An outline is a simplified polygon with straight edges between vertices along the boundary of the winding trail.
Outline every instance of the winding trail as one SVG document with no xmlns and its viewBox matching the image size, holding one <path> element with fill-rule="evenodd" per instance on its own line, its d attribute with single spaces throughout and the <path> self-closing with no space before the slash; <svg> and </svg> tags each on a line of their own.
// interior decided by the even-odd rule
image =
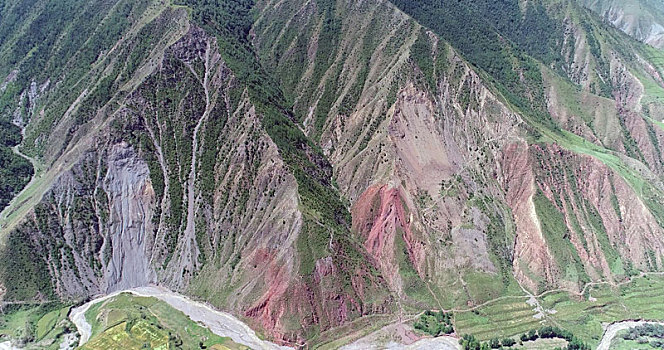
<svg viewBox="0 0 664 350">
<path fill-rule="evenodd" d="M 253 349 L 266 350 L 286 350 L 290 348 L 259 339 L 251 328 L 230 314 L 216 310 L 205 304 L 192 300 L 187 297 L 161 287 L 153 286 L 148 286 L 119 291 L 95 299 L 83 305 L 71 310 L 69 317 L 76 327 L 80 335 L 79 347 L 89 340 L 92 330 L 84 315 L 90 307 L 122 293 L 130 293 L 143 297 L 154 297 L 165 302 L 175 309 L 181 311 L 193 320 L 210 329 L 213 333 L 223 337 L 230 337 L 234 342 L 245 345 Z"/>
<path fill-rule="evenodd" d="M 624 281 L 618 283 L 606 281 L 587 282 L 580 291 L 575 291 L 563 288 L 551 289 L 535 295 L 529 292 L 521 285 L 524 295 L 507 295 L 498 297 L 473 306 L 472 307 L 447 309 L 441 308 L 442 311 L 460 313 L 473 311 L 498 301 L 506 299 L 525 299 L 530 302 L 535 302 L 535 306 L 542 308 L 537 299 L 552 293 L 565 292 L 578 296 L 584 295 L 588 289 L 594 286 L 607 284 L 616 287 L 628 284 L 637 278 L 643 278 L 651 275 L 656 276 L 664 276 L 664 272 L 641 272 L 639 275 L 633 276 Z M 400 344 L 392 343 L 388 344 L 388 349 L 453 349 L 454 342 L 449 342 L 457 338 L 450 337 L 446 340 L 440 340 L 440 343 L 432 341 L 439 338 L 425 338 L 408 346 Z M 632 321 L 618 321 L 613 323 L 606 329 L 599 346 L 597 350 L 608 350 L 611 341 L 620 330 L 647 323 L 651 323 L 664 324 L 664 322 Z M 368 347 L 367 339 L 384 330 L 397 325 L 407 323 L 413 321 L 425 313 L 423 310 L 422 312 L 405 316 L 406 318 L 401 317 L 393 322 L 386 325 L 379 330 L 341 348 L 347 350 L 353 350 L 365 348 L 375 348 L 374 344 Z M 458 340 L 456 340 L 456 346 L 458 346 Z"/>
</svg>

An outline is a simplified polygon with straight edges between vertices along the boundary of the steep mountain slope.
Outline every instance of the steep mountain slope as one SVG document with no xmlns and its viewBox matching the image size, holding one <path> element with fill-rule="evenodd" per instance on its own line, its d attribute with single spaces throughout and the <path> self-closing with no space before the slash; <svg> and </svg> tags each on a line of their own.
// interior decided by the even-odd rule
<svg viewBox="0 0 664 350">
<path fill-rule="evenodd" d="M 522 10 L 515 1 L 512 7 L 502 4 L 498 9 L 489 2 L 455 3 L 447 7 L 428 8 L 404 3 L 403 8 L 463 49 L 467 57 L 497 80 L 497 87 L 511 104 L 519 107 L 525 120 L 532 128 L 527 152 L 523 146 L 510 148 L 522 155 L 516 158 L 506 158 L 501 168 L 518 162 L 532 168 L 532 180 L 519 173 L 519 180 L 524 180 L 517 200 L 510 203 L 517 221 L 514 267 L 516 277 L 529 288 L 540 289 L 553 285 L 567 286 L 598 278 L 613 278 L 609 266 L 628 264 L 616 271 L 622 272 L 626 266 L 635 264 L 642 268 L 649 268 L 661 253 L 661 202 L 660 167 L 656 159 L 647 169 L 640 147 L 657 152 L 661 130 L 642 113 L 636 75 L 646 77 L 649 70 L 659 77 L 655 67 L 644 58 L 651 50 L 625 39 L 570 2 L 549 1 L 532 3 Z M 597 128 L 594 123 L 606 125 L 606 121 L 586 121 L 583 129 L 560 123 L 559 109 L 567 109 L 582 103 L 559 102 L 554 94 L 575 89 L 599 97 L 613 97 L 618 121 L 613 120 L 612 132 L 622 129 L 621 145 L 610 145 L 596 141 Z M 644 205 L 639 212 L 640 219 L 627 223 L 621 216 L 629 201 L 622 204 L 616 198 L 611 213 L 599 206 L 598 194 L 603 198 L 610 190 L 606 187 L 595 194 L 576 189 L 597 186 L 588 173 L 582 174 L 572 165 L 576 163 L 594 162 L 620 178 L 614 181 L 625 181 Z M 626 233 L 656 233 L 652 236 L 638 238 L 606 233 L 606 227 L 616 227 L 619 220 Z M 542 37 L 550 46 L 535 45 L 530 34 L 537 34 L 537 26 L 547 22 L 548 34 Z M 492 26 L 478 36 L 462 34 L 480 27 L 477 18 L 487 19 Z M 477 50 L 477 37 L 496 38 L 486 44 L 494 49 Z M 564 112 L 567 120 L 583 118 L 584 108 Z M 511 52 L 494 47 L 503 40 L 508 40 L 515 51 Z M 557 167 L 548 154 L 577 160 L 561 162 Z M 532 55 L 548 68 L 532 67 L 532 59 L 522 53 Z M 629 125 L 639 122 L 642 126 L 639 136 Z M 440 21 L 440 17 L 463 18 L 468 21 Z M 655 107 L 660 105 L 659 99 L 648 99 Z M 504 187 L 508 196 L 515 183 Z M 519 91 L 519 83 L 529 87 L 526 91 Z M 542 76 L 531 74 L 541 69 L 545 72 Z M 584 140 L 568 132 L 574 132 L 589 139 Z M 650 130 L 651 137 L 646 137 L 644 128 Z M 523 62 L 521 67 L 514 67 L 514 62 Z M 602 119 L 613 113 L 600 113 Z M 637 138 L 643 143 L 639 146 L 634 145 Z M 572 186 L 569 193 L 561 187 Z M 564 215 L 574 210 L 573 217 Z M 643 193 L 643 184 L 650 188 Z M 647 222 L 647 227 L 637 228 Z M 521 17 L 522 12 L 531 15 Z"/>
<path fill-rule="evenodd" d="M 4 246 L 3 286 L 5 300 L 80 297 L 150 283 L 160 283 L 201 296 L 213 303 L 251 319 L 278 340 L 301 342 L 302 324 L 326 329 L 362 315 L 390 310 L 390 297 L 380 276 L 375 275 L 361 246 L 345 234 L 350 229 L 350 217 L 330 182 L 331 169 L 316 147 L 306 140 L 280 105 L 278 92 L 268 96 L 270 85 L 250 86 L 252 77 L 241 76 L 251 68 L 251 61 L 237 59 L 227 52 L 221 55 L 217 48 L 234 44 L 220 41 L 191 22 L 186 8 L 154 2 L 136 23 L 130 26 L 85 76 L 99 74 L 110 90 L 95 116 L 90 116 L 89 91 L 99 91 L 98 85 L 80 87 L 84 94 L 75 99 L 50 133 L 36 127 L 29 129 L 25 142 L 51 166 L 31 187 L 26 201 L 19 201 L 5 212 L 5 230 L 12 230 Z M 60 102 L 53 106 L 42 96 L 43 109 L 31 116 L 31 125 L 39 125 Z M 55 83 L 46 97 L 70 86 Z M 133 51 L 133 45 L 149 45 Z M 280 136 L 275 144 L 270 134 Z M 34 273 L 15 274 L 20 270 Z"/>
<path fill-rule="evenodd" d="M 653 0 L 633 0 L 629 1 L 603 0 L 584 0 L 580 2 L 594 11 L 621 30 L 639 40 L 658 48 L 664 48 L 664 20 L 664 5 L 662 2 Z"/>
<path fill-rule="evenodd" d="M 2 118 L 26 127 L 21 151 L 37 159 L 44 169 L 2 214 L 2 252 L 0 278 L 3 301 L 75 299 L 155 282 L 202 299 L 243 318 L 273 340 L 290 345 L 318 345 L 423 310 L 477 305 L 502 296 L 562 289 L 580 293 L 588 282 L 619 282 L 640 272 L 664 270 L 664 163 L 660 146 L 664 139 L 664 53 L 628 37 L 572 0 L 510 1 L 357 1 L 233 0 L 216 4 L 195 0 L 170 3 L 159 1 L 62 2 L 28 1 L 1 5 L 0 73 L 7 77 Z"/>
<path fill-rule="evenodd" d="M 354 228 L 365 236 L 365 246 L 377 257 L 394 290 L 402 292 L 395 246 L 404 238 L 416 272 L 433 286 L 419 286 L 421 296 L 426 298 L 427 287 L 465 285 L 464 276 L 474 276 L 473 270 L 498 284 L 488 294 L 496 295 L 509 286 L 512 265 L 519 280 L 534 290 L 556 285 L 572 286 L 600 278 L 614 278 L 610 265 L 624 275 L 623 263 L 648 269 L 649 257 L 661 256 L 660 197 L 642 199 L 650 207 L 628 223 L 621 219 L 619 200 L 638 197 L 640 188 L 626 190 L 633 194 L 616 196 L 611 207 L 599 204 L 596 194 L 576 190 L 595 185 L 581 164 L 588 163 L 607 169 L 610 183 L 618 182 L 622 189 L 648 184 L 621 154 L 634 137 L 628 129 L 617 135 L 617 145 L 600 144 L 610 150 L 592 146 L 597 133 L 609 131 L 593 127 L 593 121 L 583 122 L 585 110 L 567 110 L 583 102 L 557 101 L 572 88 L 595 97 L 612 112 L 597 114 L 603 119 L 613 113 L 614 133 L 621 129 L 617 110 L 642 108 L 615 106 L 601 95 L 610 96 L 621 64 L 620 58 L 614 58 L 614 69 L 605 64 L 615 42 L 595 40 L 595 31 L 622 37 L 570 2 L 547 4 L 553 10 L 567 9 L 560 18 L 550 17 L 544 3 L 532 4 L 524 23 L 509 20 L 522 9 L 501 4 L 500 11 L 480 3 L 426 7 L 427 2 L 403 3 L 405 9 L 459 47 L 463 53 L 495 79 L 497 90 L 484 87 L 482 82 L 446 43 L 403 16 L 394 24 L 379 17 L 391 10 L 386 2 L 382 13 L 370 4 L 361 3 L 325 8 L 312 3 L 302 5 L 281 1 L 276 10 L 267 3 L 257 22 L 255 44 L 263 54 L 266 67 L 275 67 L 285 86 L 293 88 L 296 115 L 330 155 L 341 189 L 354 204 Z M 500 51 L 502 32 L 482 28 L 479 18 L 487 18 L 511 36 L 506 38 L 550 66 L 540 80 L 536 63 L 518 51 Z M 655 136 L 653 140 L 639 135 L 652 160 L 648 177 L 658 187 L 657 133 L 662 133 L 645 116 L 630 114 Z M 549 47 L 542 48 L 530 38 L 538 33 L 531 26 L 550 22 L 554 28 Z M 647 238 L 617 238 L 622 234 L 606 233 L 605 226 L 623 232 L 656 232 Z M 562 126 L 591 139 L 586 142 L 562 129 L 558 123 L 582 123 L 589 136 L 568 125 Z M 460 300 L 482 300 L 459 287 Z M 380 25 L 391 26 L 392 33 L 376 41 L 374 33 L 387 31 Z M 550 162 L 560 156 L 577 160 L 556 165 Z M 289 74 L 303 62 L 310 63 L 299 74 Z M 644 77 L 652 66 L 634 66 Z M 522 109 L 521 115 L 510 115 L 512 106 Z M 522 63 L 512 74 L 511 59 Z M 495 272 L 503 269 L 505 287 Z M 286 56 L 273 56 L 273 52 L 287 52 Z M 328 62 L 319 61 L 320 51 Z M 285 29 L 274 25 L 285 21 Z M 475 29 L 477 35 L 463 35 Z M 497 38 L 484 42 L 477 38 Z M 293 76 L 304 77 L 292 83 Z M 653 187 L 652 196 L 661 191 Z"/>
</svg>

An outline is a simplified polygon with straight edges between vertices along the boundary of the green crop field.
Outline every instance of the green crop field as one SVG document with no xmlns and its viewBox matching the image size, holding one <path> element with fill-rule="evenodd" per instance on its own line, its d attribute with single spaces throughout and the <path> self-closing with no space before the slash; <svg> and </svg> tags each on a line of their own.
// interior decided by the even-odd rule
<svg viewBox="0 0 664 350">
<path fill-rule="evenodd" d="M 224 349 L 248 349 L 244 346 L 236 343 L 229 338 L 221 337 L 214 334 L 208 329 L 191 320 L 183 313 L 174 309 L 166 303 L 155 298 L 138 297 L 127 293 L 123 293 L 108 300 L 94 305 L 84 314 L 92 327 L 92 335 L 90 340 L 81 348 L 87 350 L 118 349 L 137 349 L 141 348 L 158 349 L 188 349 L 201 348 Z"/>
<path fill-rule="evenodd" d="M 460 312 L 455 312 L 455 326 L 458 334 L 472 334 L 481 340 L 488 340 L 494 337 L 500 338 L 517 335 L 526 332 L 531 329 L 540 327 L 540 320 L 534 318 L 536 313 L 531 306 L 526 303 L 527 299 L 525 296 L 517 298 L 505 298 L 472 311 Z"/>
<path fill-rule="evenodd" d="M 6 308 L 0 318 L 0 336 L 4 336 L 21 341 L 30 342 L 39 342 L 41 349 L 58 349 L 63 335 L 73 329 L 73 326 L 67 318 L 70 307 L 55 303 L 47 303 L 39 305 L 12 305 Z"/>
<path fill-rule="evenodd" d="M 101 335 L 96 337 L 84 345 L 82 349 L 96 350 L 111 349 L 132 349 L 145 348 L 165 350 L 169 348 L 169 334 L 163 329 L 156 328 L 157 326 L 145 321 L 141 320 L 135 323 L 128 331 L 129 323 L 122 322 L 105 330 Z"/>
<path fill-rule="evenodd" d="M 563 291 L 550 292 L 536 298 L 544 311 L 539 319 L 535 306 L 527 304 L 528 297 L 506 297 L 473 310 L 455 312 L 455 325 L 457 334 L 471 334 L 484 341 L 496 337 L 502 338 L 518 336 L 531 329 L 535 329 L 545 326 L 556 326 L 569 331 L 592 346 L 597 345 L 603 333 L 602 324 L 629 319 L 637 319 L 660 320 L 664 319 L 664 278 L 652 276 L 635 277 L 631 282 L 618 286 L 603 284 L 589 287 L 582 297 Z"/>
</svg>

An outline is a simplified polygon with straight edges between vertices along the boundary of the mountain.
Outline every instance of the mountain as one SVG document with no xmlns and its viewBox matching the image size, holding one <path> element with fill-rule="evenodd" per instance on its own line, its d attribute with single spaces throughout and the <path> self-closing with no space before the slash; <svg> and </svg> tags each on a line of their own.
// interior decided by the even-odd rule
<svg viewBox="0 0 664 350">
<path fill-rule="evenodd" d="M 664 25 L 662 20 L 664 13 L 664 6 L 663 2 L 646 0 L 640 1 L 618 1 L 584 0 L 582 3 L 587 7 L 601 16 L 607 21 L 637 39 L 658 48 L 664 48 Z"/>
<path fill-rule="evenodd" d="M 619 286 L 664 270 L 664 80 L 664 57 L 656 34 L 643 36 L 644 30 L 663 20 L 657 3 L 641 0 L 642 18 L 623 2 L 419 0 L 329 0 L 127 1 L 24 0 L 0 3 L 1 132 L 11 136 L 0 150 L 22 170 L 6 170 L 11 201 L 1 214 L 0 284 L 4 303 L 75 303 L 92 296 L 149 284 L 160 284 L 235 314 L 273 341 L 292 346 L 336 348 L 377 328 L 433 308 L 485 315 L 484 306 L 508 298 L 532 297 L 538 304 L 549 292 L 582 297 L 594 286 Z M 582 340 L 596 345 L 601 324 L 580 308 L 542 321 L 579 334 Z M 477 337 L 517 336 L 523 328 L 489 323 Z M 620 313 L 603 312 L 618 302 L 606 303 L 597 309 L 603 322 L 620 320 Z M 635 318 L 651 317 L 629 301 L 621 304 Z M 456 334 L 474 333 L 475 325 L 466 324 L 455 318 Z M 576 327 L 556 321 L 575 316 Z M 539 321 L 529 316 L 528 327 L 539 327 Z"/>
</svg>

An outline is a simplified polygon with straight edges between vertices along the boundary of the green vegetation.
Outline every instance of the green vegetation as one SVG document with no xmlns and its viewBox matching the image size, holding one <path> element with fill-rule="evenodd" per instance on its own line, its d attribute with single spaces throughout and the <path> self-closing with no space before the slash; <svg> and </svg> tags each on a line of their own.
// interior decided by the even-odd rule
<svg viewBox="0 0 664 350">
<path fill-rule="evenodd" d="M 7 237 L 6 245 L 5 249 L 0 250 L 0 261 L 4 261 L 0 268 L 0 277 L 1 277 L 6 289 L 4 296 L 4 300 L 33 300 L 39 297 L 50 299 L 54 297 L 54 293 L 52 288 L 50 275 L 44 259 L 34 252 L 39 251 L 30 234 L 38 230 L 33 221 L 28 221 L 25 225 L 15 231 Z"/>
<path fill-rule="evenodd" d="M 509 348 L 517 343 L 513 338 L 505 338 L 501 340 L 498 338 L 493 338 L 485 343 L 481 343 L 471 335 L 464 335 L 462 338 L 462 347 L 465 349 L 489 349 L 487 348 L 496 349 Z"/>
<path fill-rule="evenodd" d="M 645 337 L 634 340 L 629 340 L 621 338 L 621 332 L 619 332 L 618 336 L 613 339 L 610 345 L 609 349 L 614 350 L 645 350 L 662 349 L 662 347 L 658 346 L 659 340 L 655 340 L 649 341 L 649 339 Z"/>
<path fill-rule="evenodd" d="M 19 128 L 7 122 L 0 121 L 0 139 L 2 143 L 0 146 L 0 210 L 6 207 L 14 196 L 16 196 L 29 182 L 34 172 L 32 164 L 26 159 L 13 152 L 10 147 L 16 146 L 20 141 L 21 137 Z"/>
<path fill-rule="evenodd" d="M 621 331 L 618 336 L 612 342 L 611 349 L 660 349 L 664 349 L 664 325 L 648 323 L 646 324 L 630 328 L 627 330 Z"/>
<path fill-rule="evenodd" d="M 461 339 L 460 343 L 463 350 L 488 350 L 489 348 L 489 344 L 487 343 L 482 343 L 476 339 L 473 335 L 464 334 Z"/>
<path fill-rule="evenodd" d="M 536 212 L 541 224 L 542 232 L 545 236 L 548 246 L 557 260 L 558 266 L 571 268 L 574 273 L 567 273 L 565 277 L 569 279 L 573 282 L 581 284 L 589 281 L 588 277 L 585 273 L 584 267 L 578 254 L 576 249 L 572 244 L 569 238 L 570 234 L 567 227 L 565 218 L 558 208 L 552 203 L 547 198 L 539 189 L 534 197 L 534 201 Z"/>
<path fill-rule="evenodd" d="M 8 3 L 3 10 L 3 16 L 9 20 L 0 22 L 0 37 L 7 39 L 0 41 L 0 75 L 3 79 L 14 69 L 16 73 L 4 91 L 0 92 L 0 113 L 3 117 L 13 115 L 14 110 L 19 106 L 24 121 L 33 120 L 26 136 L 25 152 L 35 156 L 43 154 L 48 134 L 87 87 L 89 92 L 79 111 L 73 110 L 76 121 L 67 134 L 65 141 L 69 141 L 75 129 L 95 115 L 98 108 L 107 103 L 120 85 L 129 78 L 127 74 L 116 80 L 122 70 L 131 66 L 123 66 L 129 54 L 127 48 L 133 41 L 128 39 L 116 48 L 113 55 L 105 55 L 130 27 L 139 21 L 148 8 L 149 0 L 134 1 L 124 0 L 109 1 L 99 4 L 92 1 L 65 0 L 61 1 L 46 0 L 42 1 L 27 0 Z M 33 84 L 38 96 L 40 86 L 49 86 L 48 93 L 35 101 L 28 101 L 27 94 Z M 41 107 L 47 105 L 42 116 L 36 117 Z M 33 108 L 27 109 L 28 103 L 36 103 Z M 60 81 L 57 85 L 49 84 L 53 81 Z M 49 148 L 48 152 L 59 152 Z M 103 68 L 109 68 L 106 75 Z"/>
<path fill-rule="evenodd" d="M 441 310 L 437 312 L 428 310 L 420 316 L 419 320 L 414 323 L 414 328 L 425 333 L 435 337 L 444 334 L 450 334 L 454 332 L 454 329 L 452 323 L 452 313 L 447 313 Z"/>
<path fill-rule="evenodd" d="M 557 327 L 545 326 L 537 330 L 530 330 L 529 332 L 525 333 L 520 336 L 520 340 L 523 342 L 528 341 L 534 341 L 540 338 L 558 338 L 565 339 L 568 343 L 566 350 L 590 350 L 590 347 L 584 343 L 579 339 L 573 335 L 570 331 L 564 330 Z"/>
<path fill-rule="evenodd" d="M 229 338 L 220 337 L 188 318 L 185 314 L 154 298 L 138 297 L 127 293 L 123 293 L 106 302 L 95 304 L 84 314 L 92 326 L 92 335 L 90 339 L 81 349 L 88 350 L 121 349 L 136 349 L 140 348 L 159 349 L 240 349 L 244 350 L 248 348 L 234 342 Z"/>
<path fill-rule="evenodd" d="M 404 291 L 407 296 L 416 302 L 422 302 L 428 305 L 436 305 L 435 301 L 432 296 L 427 287 L 426 282 L 422 281 L 418 273 L 413 266 L 404 238 L 403 239 L 404 233 L 399 227 L 394 240 L 394 252 L 395 258 L 398 264 L 399 274 L 401 277 Z M 431 331 L 435 331 L 433 328 Z"/>
<path fill-rule="evenodd" d="M 430 0 L 413 2 L 405 0 L 393 0 L 394 4 L 449 42 L 472 63 L 490 75 L 489 79 L 506 99 L 524 114 L 537 122 L 554 129 L 558 128 L 549 116 L 545 106 L 540 69 L 538 63 L 528 56 L 528 51 L 532 54 L 544 46 L 545 52 L 553 52 L 549 48 L 548 38 L 556 32 L 556 26 L 552 27 L 541 9 L 532 10 L 539 16 L 534 16 L 532 20 L 537 24 L 526 22 L 531 20 L 522 15 L 517 0 L 497 3 L 490 1 L 436 1 Z M 504 39 L 504 33 L 513 33 L 522 37 L 521 43 L 527 50 Z M 535 28 L 547 34 L 541 36 L 529 35 Z M 536 42 L 529 43 L 531 37 Z"/>
<path fill-rule="evenodd" d="M 590 346 L 595 346 L 600 340 L 603 330 L 600 324 L 629 319 L 664 319 L 664 306 L 660 301 L 664 296 L 664 277 L 634 277 L 632 281 L 615 287 L 605 284 L 594 285 L 587 288 L 586 296 L 577 296 L 564 291 L 549 292 L 537 298 L 544 310 L 554 310 L 554 313 L 545 313 L 542 318 L 536 318 L 537 313 L 532 306 L 527 304 L 525 296 L 504 297 L 471 311 L 455 310 L 455 328 L 457 333 L 474 335 L 479 341 L 487 341 L 493 338 L 517 337 L 534 329 L 539 329 L 543 326 L 557 327 L 561 330 L 571 332 L 580 340 Z"/>
<path fill-rule="evenodd" d="M 10 338 L 16 344 L 31 344 L 39 342 L 41 349 L 58 349 L 63 336 L 68 333 L 74 331 L 74 327 L 67 318 L 70 307 L 57 302 L 48 303 L 22 304 L 6 305 L 0 318 L 0 336 L 4 336 Z"/>
<path fill-rule="evenodd" d="M 532 329 L 520 336 L 520 344 L 524 344 L 527 349 L 526 342 L 535 342 L 539 339 L 552 339 L 556 338 L 565 340 L 567 344 L 564 348 L 555 348 L 563 350 L 590 350 L 590 347 L 570 332 L 557 327 L 545 326 L 538 329 Z M 477 350 L 500 349 L 511 348 L 517 344 L 517 341 L 509 337 L 501 339 L 497 338 L 492 338 L 486 342 L 482 342 L 473 335 L 466 334 L 462 336 L 461 343 L 462 349 L 467 350 Z"/>
</svg>

